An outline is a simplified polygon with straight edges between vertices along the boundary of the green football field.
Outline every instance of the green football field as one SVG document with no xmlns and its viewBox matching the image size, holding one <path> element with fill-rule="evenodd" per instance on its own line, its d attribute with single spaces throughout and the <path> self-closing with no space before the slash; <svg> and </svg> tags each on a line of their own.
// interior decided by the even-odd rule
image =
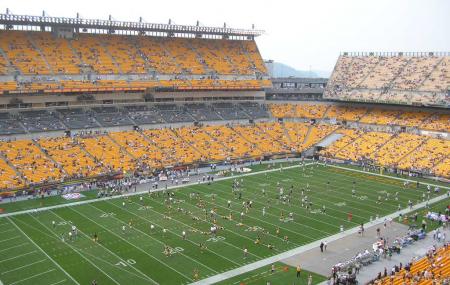
<svg viewBox="0 0 450 285">
<path fill-rule="evenodd" d="M 422 193 L 427 189 L 422 183 L 418 190 L 415 183 L 405 187 L 400 180 L 357 172 L 353 170 L 320 165 L 310 165 L 239 177 L 241 200 L 238 193 L 232 193 L 233 177 L 210 184 L 192 185 L 176 189 L 170 202 L 165 194 L 145 194 L 41 211 L 0 218 L 0 284 L 90 284 L 94 279 L 99 284 L 186 284 L 236 268 L 337 233 L 341 225 L 346 229 L 358 226 L 362 222 L 397 211 L 398 207 L 406 208 L 409 199 L 414 203 L 422 202 Z M 45 206 L 45 199 L 6 204 L 0 205 L 10 212 L 27 208 L 34 202 Z M 219 284 L 239 284 L 240 280 L 259 274 L 264 275 L 268 268 L 261 268 L 259 273 L 234 277 Z M 288 194 L 293 185 L 293 191 L 289 202 L 278 199 L 277 184 Z M 312 209 L 307 209 L 301 205 L 301 189 L 312 203 Z M 214 219 L 219 227 L 216 237 L 209 234 Z M 69 235 L 72 225 L 76 226 L 78 234 L 70 240 Z M 253 201 L 247 213 L 241 204 L 246 201 Z M 287 280 L 281 272 L 274 280 Z M 262 278 L 247 284 L 262 284 Z M 349 211 L 353 216 L 352 221 L 347 220 Z M 295 268 L 287 273 L 291 279 Z M 352 196 L 352 188 L 356 189 L 356 195 Z M 316 277 L 314 283 L 324 280 Z M 244 256 L 244 248 L 248 249 L 248 254 Z M 92 240 L 96 233 L 98 241 Z M 228 199 L 232 205 L 228 209 Z M 181 237 L 184 231 L 187 238 Z"/>
</svg>

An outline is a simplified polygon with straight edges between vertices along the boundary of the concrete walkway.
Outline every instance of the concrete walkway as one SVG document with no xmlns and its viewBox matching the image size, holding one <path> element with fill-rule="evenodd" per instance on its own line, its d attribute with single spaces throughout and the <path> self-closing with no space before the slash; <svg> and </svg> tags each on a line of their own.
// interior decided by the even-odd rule
<svg viewBox="0 0 450 285">
<path fill-rule="evenodd" d="M 385 229 L 383 227 L 383 223 L 378 224 L 365 229 L 364 236 L 361 237 L 358 233 L 354 233 L 333 242 L 328 242 L 327 250 L 321 253 L 319 247 L 310 250 L 283 260 L 284 263 L 295 267 L 298 265 L 307 270 L 326 276 L 330 276 L 332 266 L 340 262 L 343 262 L 350 259 L 358 253 L 367 250 L 372 251 L 372 244 L 378 240 L 375 229 L 380 228 L 381 232 L 381 236 L 388 240 L 388 242 L 394 240 L 396 237 L 403 236 L 408 232 L 408 226 L 394 222 Z"/>
</svg>

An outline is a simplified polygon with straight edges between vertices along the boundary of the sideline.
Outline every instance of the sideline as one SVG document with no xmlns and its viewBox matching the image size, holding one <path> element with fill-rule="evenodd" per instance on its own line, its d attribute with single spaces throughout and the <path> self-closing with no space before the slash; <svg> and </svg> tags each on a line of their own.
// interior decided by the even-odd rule
<svg viewBox="0 0 450 285">
<path fill-rule="evenodd" d="M 87 204 L 96 202 L 122 198 L 132 196 L 140 195 L 148 193 L 146 190 L 142 191 L 123 194 L 114 196 L 99 198 L 95 198 L 88 200 L 56 205 L 45 207 L 31 209 L 25 210 L 9 213 L 0 214 L 0 218 L 13 216 L 50 210 L 67 207 Z M 236 175 L 224 177 L 215 178 L 213 183 L 220 181 L 222 181 L 244 177 L 273 172 L 280 171 L 280 168 L 258 171 Z M 197 185 L 198 181 L 193 181 L 186 184 L 177 185 L 173 186 L 168 186 L 167 190 L 171 190 L 191 186 Z M 285 167 L 283 167 L 282 170 L 297 168 L 301 167 L 303 165 L 296 165 L 298 164 Z M 149 192 L 158 192 L 166 190 L 165 188 L 162 187 L 158 189 L 153 189 Z M 309 163 L 305 163 L 305 166 L 313 165 L 314 161 Z M 203 182 L 199 184 L 204 184 L 207 182 Z"/>
<path fill-rule="evenodd" d="M 415 183 L 418 181 L 409 179 L 392 176 L 381 174 L 370 172 L 368 172 L 352 168 L 342 167 L 344 166 L 339 166 L 331 164 L 327 164 L 327 166 L 337 168 L 366 174 L 371 175 L 377 176 L 394 179 L 397 180 L 406 181 Z M 421 185 L 430 185 L 436 187 L 448 189 L 450 189 L 450 187 L 445 186 L 441 185 L 438 185 L 431 183 L 419 181 Z"/>
</svg>

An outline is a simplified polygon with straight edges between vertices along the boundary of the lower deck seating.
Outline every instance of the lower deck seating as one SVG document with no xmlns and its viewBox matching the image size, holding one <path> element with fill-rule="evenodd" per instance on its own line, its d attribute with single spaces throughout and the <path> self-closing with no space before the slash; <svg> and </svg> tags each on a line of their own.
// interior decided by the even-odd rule
<svg viewBox="0 0 450 285">
<path fill-rule="evenodd" d="M 167 165 L 184 164 L 189 164 L 195 162 L 201 161 L 202 155 L 187 142 L 182 139 L 176 132 L 170 129 L 166 128 L 164 129 L 158 129 L 144 130 L 143 133 L 145 135 L 161 149 L 168 158 L 171 163 Z"/>
<path fill-rule="evenodd" d="M 353 141 L 344 148 L 340 149 L 335 155 L 337 158 L 347 160 L 358 161 L 364 159 L 368 159 L 372 153 L 389 140 L 392 136 L 392 134 L 379 132 L 367 132 Z"/>
<path fill-rule="evenodd" d="M 432 172 L 433 167 L 446 157 L 447 157 L 450 152 L 450 141 L 445 139 L 430 138 L 426 142 L 411 153 L 399 162 L 399 167 L 405 169 L 418 170 L 422 170 Z M 441 172 L 445 170 L 441 168 Z"/>
<path fill-rule="evenodd" d="M 450 248 L 448 245 L 436 250 L 430 249 L 426 256 L 419 259 L 406 266 L 393 275 L 389 276 L 373 281 L 373 284 L 380 285 L 390 285 L 413 284 L 424 285 L 441 284 L 445 284 L 443 281 L 450 278 Z"/>
<path fill-rule="evenodd" d="M 359 130 L 349 129 L 340 129 L 336 131 L 337 134 L 341 134 L 342 136 L 320 152 L 323 155 L 327 157 L 334 157 L 341 149 L 345 147 L 357 138 L 363 134 L 363 132 Z"/>
<path fill-rule="evenodd" d="M 153 168 L 160 168 L 168 162 L 164 157 L 164 153 L 155 145 L 146 140 L 140 133 L 133 131 L 125 131 L 123 132 L 114 132 L 109 134 L 111 138 L 127 151 L 141 162 Z"/>
<path fill-rule="evenodd" d="M 404 156 L 413 151 L 418 147 L 424 142 L 426 141 L 427 137 L 406 133 L 402 133 L 397 136 L 395 136 L 383 146 L 379 149 L 371 154 L 370 153 L 370 158 L 380 165 L 391 166 L 397 166 L 397 162 L 401 160 Z"/>
<path fill-rule="evenodd" d="M 4 189 L 8 190 L 23 187 L 25 184 L 22 178 L 2 159 L 0 159 L 0 189 Z"/>
<path fill-rule="evenodd" d="M 99 163 L 110 172 L 122 172 L 126 173 L 131 171 L 135 169 L 135 165 L 133 161 L 133 158 L 126 153 L 118 146 L 113 142 L 109 136 L 105 135 L 96 136 L 84 138 L 80 138 L 79 141 L 82 145 L 95 159 Z"/>
<path fill-rule="evenodd" d="M 252 158 L 260 157 L 263 153 L 256 145 L 256 144 L 249 141 L 234 131 L 231 127 L 219 125 L 215 126 L 209 126 L 205 127 L 205 131 L 208 132 L 211 137 L 215 138 L 221 142 L 225 147 L 228 154 L 228 157 L 233 158 L 254 157 Z"/>
<path fill-rule="evenodd" d="M 271 154 L 282 153 L 290 151 L 288 146 L 283 142 L 278 141 L 271 137 L 269 134 L 271 130 L 271 125 L 263 126 L 260 128 L 253 126 L 242 126 L 238 125 L 233 127 L 233 131 L 234 130 L 244 138 L 257 146 L 263 153 L 267 154 Z"/>
<path fill-rule="evenodd" d="M 95 162 L 91 156 L 81 148 L 82 147 L 70 138 L 54 138 L 42 139 L 38 141 L 39 144 L 57 163 L 61 165 L 69 177 L 87 177 L 96 176 L 104 172 L 101 164 Z"/>
<path fill-rule="evenodd" d="M 194 148 L 201 153 L 202 157 L 201 158 L 202 161 L 215 160 L 223 160 L 227 159 L 229 154 L 227 149 L 220 143 L 221 137 L 217 138 L 210 136 L 208 132 L 204 128 L 194 127 L 185 127 L 174 130 L 182 139 L 188 143 Z"/>
<path fill-rule="evenodd" d="M 62 170 L 51 160 L 30 140 L 17 140 L 19 141 L 7 142 L 0 142 L 0 152 L 23 174 L 24 178 L 32 184 L 53 181 L 57 181 L 63 178 L 64 175 Z"/>
</svg>

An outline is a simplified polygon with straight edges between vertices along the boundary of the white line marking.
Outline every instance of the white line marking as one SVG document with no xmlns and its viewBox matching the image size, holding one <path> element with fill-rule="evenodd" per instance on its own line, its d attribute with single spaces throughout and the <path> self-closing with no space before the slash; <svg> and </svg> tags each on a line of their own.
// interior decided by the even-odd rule
<svg viewBox="0 0 450 285">
<path fill-rule="evenodd" d="M 12 285 L 17 284 L 30 279 L 40 276 L 45 274 L 56 270 L 57 269 L 52 269 L 48 270 L 44 272 L 39 273 L 31 276 L 14 282 L 9 285 Z"/>
<path fill-rule="evenodd" d="M 66 245 L 78 254 L 89 263 L 99 270 L 101 272 L 115 283 L 115 284 L 120 285 L 117 281 L 104 271 L 100 268 L 94 263 L 79 252 L 81 251 L 77 249 L 73 246 L 68 243 L 63 243 Z M 48 227 L 43 224 L 36 218 L 31 215 L 30 216 L 34 219 L 51 233 L 53 231 L 50 231 Z"/>
<path fill-rule="evenodd" d="M 23 266 L 17 267 L 13 269 L 6 271 L 5 271 L 1 273 L 2 275 L 12 272 L 19 270 L 23 268 L 25 268 L 32 265 L 40 263 L 44 261 L 46 261 L 46 259 L 41 259 L 41 260 L 31 263 L 27 264 Z"/>
<path fill-rule="evenodd" d="M 120 239 L 124 241 L 144 254 L 154 259 L 158 262 L 164 265 L 168 268 L 176 272 L 187 279 L 191 281 L 192 281 L 192 278 L 191 278 L 177 270 L 160 259 L 150 254 L 146 251 L 120 236 L 120 235 L 112 231 L 107 227 L 103 225 L 98 223 L 82 213 L 73 208 L 69 208 L 73 211 L 84 217 L 86 219 L 99 226 L 112 234 Z M 93 206 L 92 207 L 96 209 L 98 210 L 96 211 L 103 211 Z M 119 220 L 122 225 L 124 221 Z"/>
<path fill-rule="evenodd" d="M 12 227 L 11 229 L 3 231 L 2 230 L 2 234 L 9 232 L 15 231 L 14 227 L 13 229 Z"/>
<path fill-rule="evenodd" d="M 21 244 L 20 244 L 10 247 L 0 250 L 0 253 L 8 250 L 23 246 L 24 245 L 29 244 L 26 242 Z"/>
<path fill-rule="evenodd" d="M 50 260 L 62 271 L 63 271 L 65 275 L 66 275 L 76 284 L 80 285 L 80 283 L 78 282 L 66 271 L 52 258 L 39 246 L 27 235 L 23 231 L 20 227 L 19 227 L 8 217 L 7 219 L 32 243 L 35 246 Z"/>
<path fill-rule="evenodd" d="M 0 263 L 7 261 L 17 259 L 15 258 L 20 258 L 20 257 L 29 255 L 38 252 L 35 250 L 33 251 L 19 255 L 17 255 L 13 257 L 2 260 L 0 260 Z"/>
<path fill-rule="evenodd" d="M 139 276 L 134 274 L 133 273 L 126 270 L 124 271 L 126 272 L 133 275 L 144 279 L 148 281 L 150 281 L 156 284 L 158 284 L 158 282 L 157 282 L 150 277 L 134 266 L 129 266 L 137 272 L 141 274 L 143 276 Z M 126 260 L 104 246 L 100 243 L 96 243 L 96 245 L 98 245 L 117 258 L 121 261 L 126 262 Z M 53 211 L 50 211 L 51 213 L 57 217 L 62 220 L 64 220 L 63 218 Z M 90 238 L 87 234 L 80 230 L 78 231 L 85 236 L 86 236 L 87 239 L 90 240 Z M 39 220 L 38 222 L 42 224 Z"/>
<path fill-rule="evenodd" d="M 7 239 L 1 240 L 0 239 L 0 243 L 3 242 L 15 239 L 21 237 L 19 236 L 15 236 Z"/>
<path fill-rule="evenodd" d="M 51 284 L 49 285 L 55 285 L 63 283 L 67 280 L 66 279 L 62 279 L 64 280 L 61 280 Z"/>
</svg>

